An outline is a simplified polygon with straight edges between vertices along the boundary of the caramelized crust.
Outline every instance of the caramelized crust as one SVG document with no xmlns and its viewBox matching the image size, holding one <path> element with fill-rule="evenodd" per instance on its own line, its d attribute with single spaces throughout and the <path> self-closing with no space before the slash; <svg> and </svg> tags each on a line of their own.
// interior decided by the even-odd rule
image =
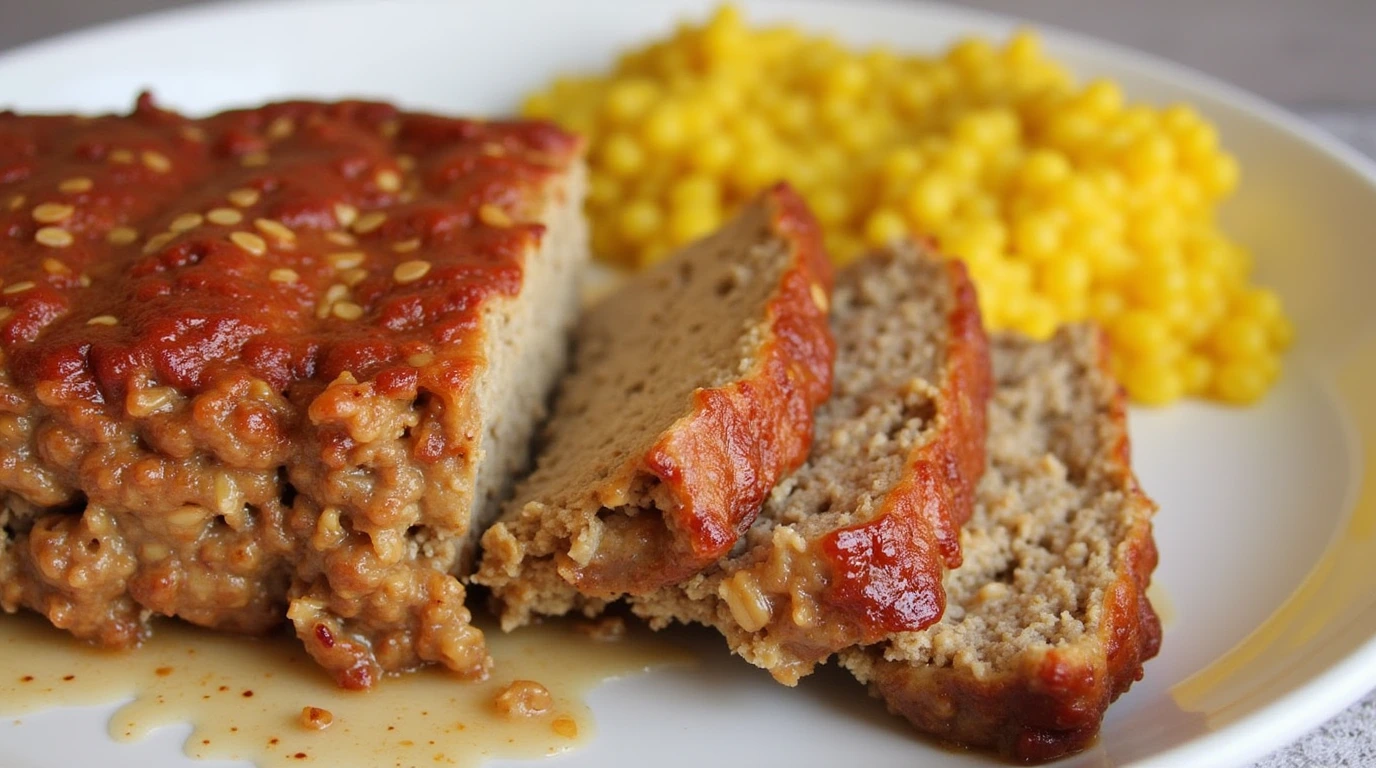
<svg viewBox="0 0 1376 768">
<path fill-rule="evenodd" d="M 541 123 L 489 123 L 399 112 L 386 104 L 290 102 L 193 120 L 158 108 L 145 95 L 130 116 L 0 116 L 0 608 L 30 607 L 82 638 L 113 647 L 138 643 L 154 613 L 228 631 L 264 633 L 290 616 L 310 653 L 346 687 L 367 688 L 384 672 L 436 661 L 467 675 L 482 675 L 489 664 L 480 632 L 469 626 L 457 572 L 471 548 L 470 533 L 524 459 L 529 430 L 562 358 L 565 326 L 576 306 L 572 274 L 581 257 L 579 140 Z M 493 378 L 518 394 L 521 412 L 493 421 Z M 568 258 L 550 256 L 560 239 L 571 242 Z"/>
<path fill-rule="evenodd" d="M 630 601 L 634 611 L 659 627 L 671 620 L 703 623 L 720 629 L 733 650 L 790 686 L 835 652 L 853 645 L 875 642 L 894 632 L 924 628 L 942 616 L 944 571 L 961 563 L 958 530 L 971 514 L 972 488 L 984 466 L 985 406 L 991 388 L 987 344 L 973 287 L 962 264 L 931 256 L 926 246 L 902 245 L 848 267 L 838 280 L 834 324 L 838 347 L 836 394 L 818 411 L 816 443 L 807 463 L 775 490 L 741 550 L 692 580 Z"/>
<path fill-rule="evenodd" d="M 979 508 L 967 531 L 967 567 L 952 574 L 952 607 L 941 623 L 924 632 L 900 635 L 883 644 L 846 651 L 841 659 L 888 707 L 922 731 L 957 744 L 992 749 L 1024 763 L 1052 760 L 1091 745 L 1108 705 L 1142 676 L 1143 663 L 1158 653 L 1162 628 L 1145 593 L 1158 558 L 1150 529 L 1154 504 L 1143 494 L 1131 470 L 1124 395 L 1110 376 L 1105 338 L 1093 328 L 1074 327 L 1044 345 L 1005 336 L 997 342 L 994 359 L 1000 382 L 991 412 L 992 428 L 1003 433 L 979 493 Z"/>
<path fill-rule="evenodd" d="M 811 442 L 813 411 L 829 392 L 834 348 L 826 321 L 832 277 L 817 224 L 795 192 L 781 184 L 763 194 L 726 227 L 630 281 L 585 315 L 578 330 L 574 371 L 565 379 L 536 472 L 519 486 L 505 516 L 483 537 L 484 557 L 475 581 L 491 587 L 507 629 L 526 622 L 533 613 L 561 613 L 578 608 L 589 610 L 623 594 L 643 594 L 689 577 L 729 553 L 777 481 L 804 460 Z"/>
</svg>

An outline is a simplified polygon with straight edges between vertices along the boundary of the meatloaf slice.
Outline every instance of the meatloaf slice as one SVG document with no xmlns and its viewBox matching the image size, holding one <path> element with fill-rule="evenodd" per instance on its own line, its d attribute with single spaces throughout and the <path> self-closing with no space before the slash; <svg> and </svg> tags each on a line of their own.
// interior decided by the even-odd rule
<svg viewBox="0 0 1376 768">
<path fill-rule="evenodd" d="M 829 393 L 834 348 L 826 323 L 832 277 L 815 221 L 795 192 L 782 184 L 762 194 L 721 230 L 634 277 L 584 315 L 577 330 L 574 369 L 563 382 L 534 473 L 520 484 L 502 519 L 484 534 L 482 564 L 474 580 L 491 588 L 507 630 L 527 622 L 533 614 L 561 614 L 578 607 L 591 611 L 621 594 L 642 594 L 685 579 L 725 555 L 750 523 L 773 486 L 805 458 L 810 444 L 813 410 Z"/>
<path fill-rule="evenodd" d="M 1043 344 L 1008 335 L 994 339 L 993 360 L 997 386 L 989 412 L 989 466 L 978 488 L 975 514 L 963 533 L 965 563 L 947 576 L 947 612 L 940 622 L 920 632 L 902 633 L 878 645 L 844 651 L 840 662 L 918 729 L 959 744 L 994 749 L 1021 761 L 1047 761 L 1091 744 L 1107 706 L 1142 675 L 1142 664 L 1158 652 L 1161 626 L 1145 594 L 1157 558 L 1150 525 L 1155 505 L 1142 493 L 1130 467 L 1124 398 L 1108 371 L 1106 345 L 1095 328 L 1074 325 Z"/>
<path fill-rule="evenodd" d="M 942 616 L 942 571 L 960 565 L 959 526 L 971 515 L 974 487 L 984 467 L 985 405 L 991 387 L 987 345 L 973 287 L 962 264 L 932 255 L 924 245 L 901 244 L 851 265 L 838 276 L 832 322 L 838 347 L 834 395 L 817 413 L 815 444 L 805 465 L 777 486 L 739 548 L 711 569 L 680 584 L 629 600 L 633 610 L 659 628 L 672 620 L 705 624 L 721 630 L 733 651 L 791 685 L 832 654 L 854 644 L 873 643 L 897 631 L 924 628 Z"/>
<path fill-rule="evenodd" d="M 290 618 L 310 653 L 346 687 L 366 688 L 385 672 L 438 661 L 463 674 L 482 674 L 489 663 L 480 632 L 470 626 L 460 581 L 479 533 L 528 459 L 529 439 L 565 357 L 568 329 L 577 310 L 576 275 L 586 257 L 580 141 L 546 124 L 473 121 L 407 113 L 377 103 L 285 103 L 193 120 L 158 108 L 145 96 L 131 115 L 91 118 L 0 115 L 0 606 L 9 612 L 26 605 L 80 637 L 114 647 L 136 644 L 155 613 L 229 631 L 262 633 Z"/>
</svg>

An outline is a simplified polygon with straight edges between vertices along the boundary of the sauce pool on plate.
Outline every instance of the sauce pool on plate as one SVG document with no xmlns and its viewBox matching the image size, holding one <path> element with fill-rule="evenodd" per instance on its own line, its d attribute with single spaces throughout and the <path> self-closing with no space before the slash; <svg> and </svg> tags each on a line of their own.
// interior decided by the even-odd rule
<svg viewBox="0 0 1376 768">
<path fill-rule="evenodd" d="M 627 628 L 624 641 L 597 625 L 551 622 L 508 635 L 485 627 L 496 667 L 487 681 L 467 683 L 433 666 L 386 680 L 369 692 L 340 690 L 289 636 L 255 639 L 218 634 L 175 622 L 160 622 L 150 640 L 134 651 L 109 651 L 83 645 L 31 614 L 0 618 L 0 716 L 16 718 L 46 709 L 126 701 L 109 719 L 109 736 L 116 741 L 138 741 L 162 726 L 186 722 L 194 727 L 183 749 L 192 758 L 244 760 L 265 768 L 313 764 L 335 766 L 475 766 L 493 758 L 534 758 L 566 752 L 589 742 L 596 729 L 583 695 L 605 680 L 689 660 L 687 653 L 643 630 Z M 508 717 L 499 710 L 495 700 L 517 680 L 537 682 L 549 692 L 548 705 L 540 714 Z"/>
</svg>

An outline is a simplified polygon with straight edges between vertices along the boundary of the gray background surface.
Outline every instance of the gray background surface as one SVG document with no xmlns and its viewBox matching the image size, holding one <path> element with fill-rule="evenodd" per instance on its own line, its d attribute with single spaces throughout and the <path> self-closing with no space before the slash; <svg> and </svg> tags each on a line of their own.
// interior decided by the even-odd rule
<svg viewBox="0 0 1376 768">
<path fill-rule="evenodd" d="M 958 4 L 1000 11 L 1090 34 L 1157 54 L 1238 84 L 1306 116 L 1368 154 L 1376 156 L 1376 0 L 958 0 Z M 0 0 L 0 51 L 58 33 L 137 14 L 202 3 L 206 0 Z M 1322 766 L 1376 766 L 1376 696 L 1375 692 L 1308 736 L 1256 764 L 1258 768 L 1308 768 Z"/>
</svg>

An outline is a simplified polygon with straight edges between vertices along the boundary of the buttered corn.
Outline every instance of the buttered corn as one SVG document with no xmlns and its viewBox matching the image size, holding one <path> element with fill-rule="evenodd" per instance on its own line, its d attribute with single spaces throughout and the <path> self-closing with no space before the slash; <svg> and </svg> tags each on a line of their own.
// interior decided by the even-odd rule
<svg viewBox="0 0 1376 768">
<path fill-rule="evenodd" d="M 1118 85 L 1104 79 L 1078 86 L 1063 67 L 1043 54 L 1036 33 L 1022 31 L 999 47 L 977 37 L 961 41 L 939 56 L 901 55 L 881 47 L 858 51 L 790 27 L 748 28 L 733 7 L 724 7 L 702 26 L 683 25 L 669 38 L 623 55 L 610 75 L 559 80 L 525 100 L 526 115 L 552 118 L 590 137 L 592 173 L 588 207 L 598 257 L 632 267 L 652 263 L 673 248 L 713 230 L 736 206 L 767 184 L 786 178 L 802 192 L 825 227 L 828 247 L 838 263 L 912 232 L 935 237 L 945 254 L 965 260 L 978 286 L 987 324 L 1045 338 L 1062 322 L 1096 319 L 1113 339 L 1115 372 L 1136 402 L 1161 405 L 1191 394 L 1244 404 L 1260 398 L 1279 374 L 1279 356 L 1293 334 L 1275 292 L 1249 285 L 1251 255 L 1217 228 L 1214 209 L 1238 184 L 1238 162 L 1219 147 L 1216 129 L 1185 104 L 1161 108 L 1128 103 Z"/>
</svg>

